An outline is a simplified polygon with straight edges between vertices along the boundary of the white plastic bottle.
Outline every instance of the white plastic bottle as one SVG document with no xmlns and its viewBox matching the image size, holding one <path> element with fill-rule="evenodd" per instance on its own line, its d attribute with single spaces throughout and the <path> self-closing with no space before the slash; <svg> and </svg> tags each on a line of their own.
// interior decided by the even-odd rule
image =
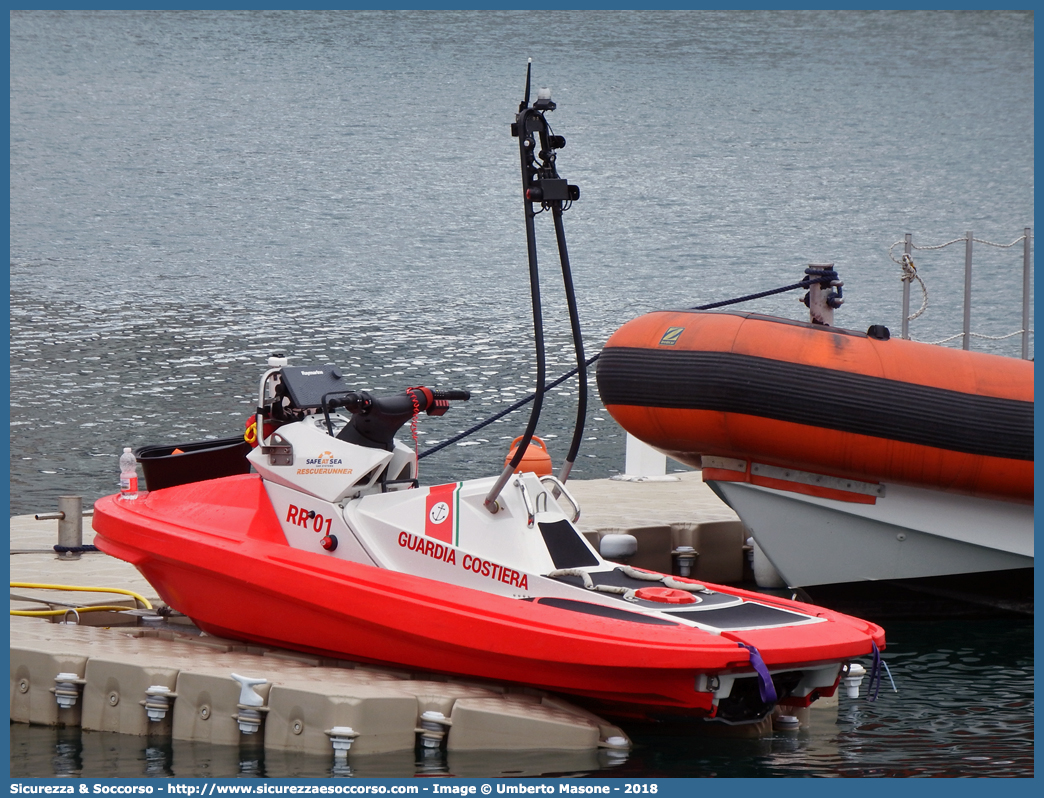
<svg viewBox="0 0 1044 798">
<path fill-rule="evenodd" d="M 121 471 L 120 476 L 120 481 L 121 499 L 126 500 L 133 500 L 138 498 L 138 478 L 136 466 L 136 459 L 130 447 L 125 447 L 119 461 Z"/>
</svg>

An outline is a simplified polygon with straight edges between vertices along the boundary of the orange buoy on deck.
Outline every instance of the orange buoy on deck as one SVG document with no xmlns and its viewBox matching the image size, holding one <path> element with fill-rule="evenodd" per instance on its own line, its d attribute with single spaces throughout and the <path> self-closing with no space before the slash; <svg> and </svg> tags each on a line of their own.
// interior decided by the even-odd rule
<svg viewBox="0 0 1044 798">
<path fill-rule="evenodd" d="M 540 476 L 552 474 L 553 470 L 551 459 L 543 440 L 537 436 L 533 436 L 514 473 L 530 472 Z M 519 436 L 513 440 L 510 450 L 504 461 L 505 467 L 509 464 L 524 436 Z"/>
</svg>

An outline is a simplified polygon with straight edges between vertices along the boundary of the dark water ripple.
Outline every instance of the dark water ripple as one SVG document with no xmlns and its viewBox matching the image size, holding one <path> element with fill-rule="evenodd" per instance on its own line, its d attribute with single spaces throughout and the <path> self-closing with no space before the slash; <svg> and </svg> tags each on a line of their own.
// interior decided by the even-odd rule
<svg viewBox="0 0 1044 798">
<path fill-rule="evenodd" d="M 797 735 L 777 734 L 764 741 L 700 741 L 700 757 L 688 758 L 683 751 L 692 742 L 650 733 L 634 737 L 643 746 L 621 769 L 624 776 L 658 767 L 673 776 L 742 776 L 949 777 L 1026 777 L 1034 774 L 1033 623 L 1020 622 L 897 622 L 888 625 L 889 646 L 885 656 L 899 692 L 892 692 L 886 675 L 877 702 L 841 700 L 836 719 L 813 712 L 812 728 Z"/>
</svg>

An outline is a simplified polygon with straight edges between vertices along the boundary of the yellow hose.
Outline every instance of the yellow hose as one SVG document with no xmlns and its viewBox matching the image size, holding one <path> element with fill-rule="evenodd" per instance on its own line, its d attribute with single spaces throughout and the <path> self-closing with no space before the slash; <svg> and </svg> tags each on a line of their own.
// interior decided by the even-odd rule
<svg viewBox="0 0 1044 798">
<path fill-rule="evenodd" d="M 11 610 L 9 615 L 18 616 L 41 617 L 64 615 L 73 611 L 80 613 L 98 611 L 127 611 L 128 607 L 116 605 L 107 606 L 93 605 L 86 607 L 69 607 L 64 609 L 50 610 Z"/>
<path fill-rule="evenodd" d="M 74 586 L 64 585 L 18 582 L 10 582 L 10 588 L 28 588 L 86 592 L 111 593 L 131 596 L 143 605 L 145 609 L 153 609 L 151 603 L 144 597 L 130 590 L 108 587 Z M 19 614 L 49 612 L 53 611 L 12 611 L 11 614 Z M 90 608 L 77 608 L 81 611 L 90 611 Z"/>
</svg>

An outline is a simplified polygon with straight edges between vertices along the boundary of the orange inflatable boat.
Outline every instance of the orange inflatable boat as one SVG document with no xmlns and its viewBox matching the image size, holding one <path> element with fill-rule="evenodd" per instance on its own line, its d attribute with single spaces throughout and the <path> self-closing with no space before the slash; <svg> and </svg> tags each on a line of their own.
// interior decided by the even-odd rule
<svg viewBox="0 0 1044 798">
<path fill-rule="evenodd" d="M 598 384 L 603 402 L 616 420 L 629 432 L 681 462 L 700 467 L 702 455 L 749 459 L 862 481 L 907 484 L 988 497 L 1033 502 L 1033 362 L 946 348 L 899 339 L 880 340 L 863 333 L 753 314 L 667 311 L 648 314 L 623 326 L 609 340 L 599 360 Z"/>
<path fill-rule="evenodd" d="M 623 325 L 608 341 L 599 359 L 597 381 L 602 401 L 613 417 L 632 435 L 681 462 L 703 469 L 704 478 L 737 512 L 790 585 L 898 578 L 1032 567 L 1033 439 L 1033 362 L 890 338 L 885 327 L 874 327 L 867 333 L 749 313 L 681 311 L 653 312 Z M 810 554 L 809 544 L 836 550 L 826 558 Z"/>
</svg>

